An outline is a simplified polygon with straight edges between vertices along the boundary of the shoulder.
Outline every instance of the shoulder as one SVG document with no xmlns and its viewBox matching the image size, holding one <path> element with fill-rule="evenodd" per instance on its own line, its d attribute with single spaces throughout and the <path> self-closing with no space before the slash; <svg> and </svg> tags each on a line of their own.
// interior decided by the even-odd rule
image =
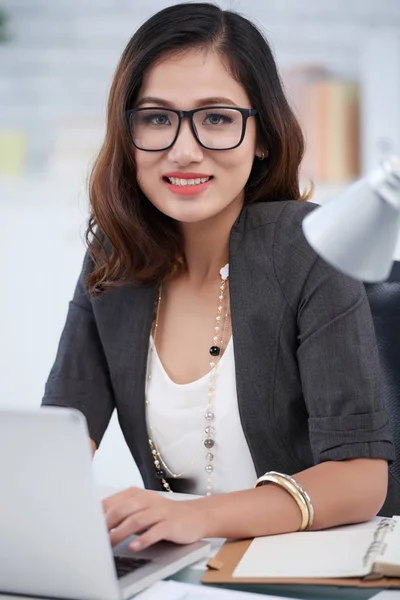
<svg viewBox="0 0 400 600">
<path fill-rule="evenodd" d="M 271 203 L 263 203 L 253 211 L 251 206 L 245 229 L 245 235 L 249 235 L 253 240 L 259 240 L 269 251 L 264 250 L 263 255 L 270 254 L 270 260 L 276 280 L 288 303 L 295 310 L 302 298 L 310 298 L 316 294 L 325 306 L 330 305 L 335 316 L 341 310 L 345 311 L 365 298 L 365 292 L 363 284 L 343 274 L 329 264 L 315 252 L 306 239 L 303 232 L 302 225 L 303 220 L 309 213 L 318 208 L 317 204 L 299 201 L 284 201 Z M 251 235 L 250 231 L 268 224 L 273 227 L 266 227 L 262 236 Z M 258 245 L 254 252 L 262 254 L 262 248 Z"/>
<path fill-rule="evenodd" d="M 277 202 L 265 202 L 247 206 L 243 211 L 241 227 L 242 236 L 249 241 L 244 246 L 247 252 L 247 259 L 251 255 L 257 264 L 273 275 L 281 291 L 292 308 L 294 310 L 308 286 L 311 286 L 314 280 L 329 280 L 332 286 L 348 290 L 351 296 L 360 296 L 360 286 L 358 282 L 351 281 L 332 267 L 317 255 L 305 238 L 302 227 L 303 219 L 319 206 L 313 203 L 300 201 L 279 201 Z"/>
<path fill-rule="evenodd" d="M 277 268 L 284 268 L 286 263 L 291 264 L 295 263 L 297 269 L 301 266 L 307 269 L 316 258 L 316 254 L 308 243 L 303 233 L 302 224 L 304 218 L 311 212 L 319 206 L 310 202 L 287 200 L 273 202 L 261 202 L 245 206 L 234 228 L 236 232 L 265 244 L 271 249 L 272 259 Z M 264 230 L 264 235 L 255 235 L 255 230 Z"/>
<path fill-rule="evenodd" d="M 245 205 L 240 216 L 235 224 L 234 229 L 239 232 L 245 234 L 260 227 L 266 226 L 275 225 L 277 229 L 287 233 L 289 238 L 298 230 L 300 234 L 302 230 L 301 224 L 306 215 L 313 211 L 318 205 L 314 203 L 310 202 L 290 200 L 283 200 L 272 202 L 258 202 L 254 204 Z"/>
</svg>

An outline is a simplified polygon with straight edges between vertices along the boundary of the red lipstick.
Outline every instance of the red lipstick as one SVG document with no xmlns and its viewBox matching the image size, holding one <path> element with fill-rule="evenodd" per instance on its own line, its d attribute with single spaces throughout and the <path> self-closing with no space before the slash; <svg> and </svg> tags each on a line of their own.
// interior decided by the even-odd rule
<svg viewBox="0 0 400 600">
<path fill-rule="evenodd" d="M 200 173 L 186 172 L 171 172 L 163 175 L 163 180 L 166 184 L 171 192 L 180 195 L 185 196 L 189 196 L 196 195 L 204 191 L 208 188 L 212 181 L 213 177 L 209 175 Z M 188 185 L 176 185 L 172 183 L 168 179 L 169 177 L 189 180 L 190 179 L 210 178 L 207 182 L 203 183 Z"/>
<path fill-rule="evenodd" d="M 177 172 L 169 172 L 164 174 L 163 177 L 169 177 L 185 179 L 194 179 L 211 177 L 212 176 L 208 174 L 189 172 L 181 172 L 175 171 Z"/>
</svg>

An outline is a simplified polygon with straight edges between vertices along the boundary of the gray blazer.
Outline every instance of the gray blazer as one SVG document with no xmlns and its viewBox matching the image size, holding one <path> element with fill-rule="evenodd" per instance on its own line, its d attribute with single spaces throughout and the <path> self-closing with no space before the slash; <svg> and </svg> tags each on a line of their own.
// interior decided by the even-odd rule
<svg viewBox="0 0 400 600">
<path fill-rule="evenodd" d="M 316 205 L 294 201 L 258 203 L 244 207 L 230 234 L 230 289 L 238 404 L 242 426 L 258 476 L 272 469 L 292 474 L 323 461 L 360 457 L 395 458 L 387 414 L 382 400 L 379 362 L 370 310 L 363 285 L 335 271 L 314 253 L 303 236 L 301 224 L 303 218 Z M 43 404 L 76 407 L 86 416 L 91 437 L 99 444 L 115 408 L 127 444 L 148 488 L 162 489 L 156 476 L 147 441 L 144 400 L 146 367 L 149 339 L 157 291 L 156 287 L 128 284 L 92 299 L 85 290 L 84 279 L 92 264 L 87 254 L 61 338 L 55 362 L 46 384 Z"/>
</svg>

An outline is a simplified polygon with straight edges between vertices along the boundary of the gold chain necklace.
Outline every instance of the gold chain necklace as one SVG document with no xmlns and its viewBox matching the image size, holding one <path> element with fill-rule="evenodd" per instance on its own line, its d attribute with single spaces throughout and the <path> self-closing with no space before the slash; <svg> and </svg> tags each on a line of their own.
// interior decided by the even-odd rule
<svg viewBox="0 0 400 600">
<path fill-rule="evenodd" d="M 213 342 L 209 350 L 211 356 L 210 365 L 210 377 L 207 398 L 207 405 L 205 415 L 205 427 L 201 442 L 207 450 L 205 470 L 207 475 L 207 483 L 206 496 L 212 495 L 211 476 L 214 470 L 213 463 L 214 455 L 211 451 L 216 443 L 213 437 L 215 433 L 214 422 L 215 416 L 212 409 L 215 393 L 215 381 L 217 370 L 225 346 L 225 336 L 229 318 L 229 312 L 227 308 L 227 300 L 225 300 L 225 292 L 229 276 L 229 268 L 227 264 L 220 272 L 221 282 L 219 287 L 218 308 L 214 329 Z M 148 431 L 149 435 L 148 441 L 156 472 L 156 477 L 161 480 L 163 486 L 167 492 L 173 492 L 166 478 L 168 473 L 174 478 L 179 478 L 186 474 L 188 468 L 194 465 L 195 461 L 191 460 L 188 467 L 181 473 L 176 473 L 171 470 L 162 456 L 159 448 L 154 439 L 153 430 L 147 414 Z M 159 322 L 159 316 L 162 297 L 162 283 L 159 290 L 155 322 L 153 334 L 153 342 L 150 346 L 147 380 L 151 379 L 152 362 Z M 150 405 L 150 401 L 146 385 L 146 406 Z M 224 317 L 222 316 L 225 305 Z"/>
</svg>

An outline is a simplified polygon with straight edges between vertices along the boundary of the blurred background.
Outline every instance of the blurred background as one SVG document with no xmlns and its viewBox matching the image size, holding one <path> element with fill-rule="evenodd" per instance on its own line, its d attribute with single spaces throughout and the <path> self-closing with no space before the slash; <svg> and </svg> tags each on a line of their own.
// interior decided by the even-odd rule
<svg viewBox="0 0 400 600">
<path fill-rule="evenodd" d="M 140 24 L 155 12 L 175 2 L 156 0 L 0 0 L 0 250 L 3 285 L 0 294 L 0 357 L 1 405 L 36 406 L 40 403 L 46 378 L 55 356 L 59 338 L 84 253 L 83 236 L 87 214 L 86 180 L 103 137 L 107 96 L 114 70 L 126 43 Z M 322 203 L 333 196 L 392 152 L 400 152 L 400 0 L 232 0 L 216 2 L 223 8 L 235 10 L 254 20 L 265 32 L 274 51 L 288 95 L 304 129 L 308 146 L 301 173 L 305 182 L 311 178 L 315 184 L 315 201 Z M 141 482 L 114 418 L 94 461 L 95 473 L 98 483 L 120 487 Z"/>
</svg>

